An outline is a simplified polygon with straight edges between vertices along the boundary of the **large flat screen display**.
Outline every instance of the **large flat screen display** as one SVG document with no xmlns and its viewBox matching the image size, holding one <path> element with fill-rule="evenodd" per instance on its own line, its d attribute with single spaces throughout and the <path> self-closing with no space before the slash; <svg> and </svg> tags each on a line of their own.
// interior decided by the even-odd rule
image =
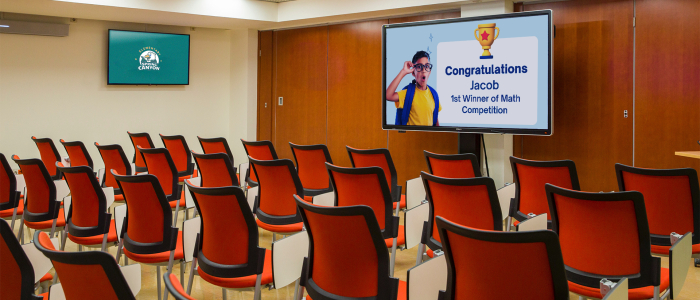
<svg viewBox="0 0 700 300">
<path fill-rule="evenodd" d="M 551 10 L 543 11 L 387 25 L 383 27 L 383 129 L 406 130 L 552 135 L 551 73 L 552 67 L 552 31 Z"/>
<path fill-rule="evenodd" d="M 113 85 L 189 85 L 190 36 L 183 34 L 174 34 L 113 30 L 109 30 L 108 79 L 108 84 Z"/>
</svg>

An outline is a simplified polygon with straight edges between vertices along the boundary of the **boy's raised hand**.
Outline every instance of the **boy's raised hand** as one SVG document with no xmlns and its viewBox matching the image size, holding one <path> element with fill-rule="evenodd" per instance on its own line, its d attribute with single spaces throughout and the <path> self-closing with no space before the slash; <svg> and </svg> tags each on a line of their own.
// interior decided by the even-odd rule
<svg viewBox="0 0 700 300">
<path fill-rule="evenodd" d="M 409 74 L 413 72 L 413 63 L 410 61 L 405 61 L 403 67 L 402 72 L 406 74 Z"/>
</svg>

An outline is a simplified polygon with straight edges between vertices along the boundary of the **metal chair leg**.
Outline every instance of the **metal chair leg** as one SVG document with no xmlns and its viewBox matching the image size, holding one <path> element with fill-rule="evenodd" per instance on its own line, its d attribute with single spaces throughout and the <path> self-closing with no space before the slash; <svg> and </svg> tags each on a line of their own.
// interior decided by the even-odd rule
<svg viewBox="0 0 700 300">
<path fill-rule="evenodd" d="M 163 299 L 161 297 L 161 271 L 160 266 L 156 266 L 157 272 L 157 290 L 158 300 L 159 300 Z"/>
<path fill-rule="evenodd" d="M 197 265 L 197 258 L 193 258 L 193 260 L 191 264 L 191 268 L 189 277 L 187 290 L 187 294 L 190 294 L 192 289 L 194 275 L 196 271 Z"/>
<path fill-rule="evenodd" d="M 262 274 L 258 274 L 256 280 L 256 282 L 254 294 L 254 300 L 260 300 L 261 296 L 261 280 Z"/>
<path fill-rule="evenodd" d="M 416 266 L 422 263 L 423 255 L 425 251 L 425 245 L 421 243 L 421 244 L 418 245 L 418 252 L 416 260 Z"/>
<path fill-rule="evenodd" d="M 66 239 L 67 237 L 67 231 L 66 233 L 64 229 L 61 234 L 61 243 L 60 250 L 63 251 L 65 250 Z"/>
<path fill-rule="evenodd" d="M 222 288 L 222 299 L 225 300 L 227 299 L 227 292 L 225 288 Z"/>
<path fill-rule="evenodd" d="M 396 254 L 397 242 L 397 238 L 393 238 L 393 242 L 391 258 L 390 265 L 390 274 L 393 278 L 394 272 L 395 258 Z"/>
<path fill-rule="evenodd" d="M 184 282 L 185 263 L 184 260 L 181 260 L 180 263 L 180 282 Z"/>
<path fill-rule="evenodd" d="M 506 231 L 509 232 L 511 231 L 512 221 L 512 217 L 508 216 L 506 219 Z"/>
</svg>

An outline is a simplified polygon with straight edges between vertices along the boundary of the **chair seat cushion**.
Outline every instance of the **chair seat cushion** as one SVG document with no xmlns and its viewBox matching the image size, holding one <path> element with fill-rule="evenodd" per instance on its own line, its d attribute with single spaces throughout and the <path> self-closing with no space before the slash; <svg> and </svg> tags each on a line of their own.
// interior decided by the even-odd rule
<svg viewBox="0 0 700 300">
<path fill-rule="evenodd" d="M 651 251 L 653 254 L 668 255 L 669 255 L 670 250 L 671 246 L 667 246 L 651 245 Z M 695 254 L 700 254 L 700 244 L 694 244 L 696 245 L 692 245 L 692 253 Z"/>
<path fill-rule="evenodd" d="M 207 274 L 200 268 L 198 268 L 197 272 L 202 279 L 216 286 L 227 288 L 243 288 L 254 287 L 256 283 L 257 275 L 253 275 L 235 278 L 225 278 L 212 276 Z M 261 279 L 261 286 L 271 283 L 273 281 L 272 270 L 272 260 L 271 262 L 272 252 L 266 249 L 263 271 Z"/>
<path fill-rule="evenodd" d="M 67 237 L 72 241 L 77 244 L 84 245 L 97 245 L 101 244 L 103 240 L 103 234 L 87 237 L 77 237 L 72 235 L 68 233 Z M 107 242 L 112 243 L 118 241 L 117 236 L 115 224 L 115 220 L 112 219 L 109 226 L 109 231 L 108 235 Z"/>
<path fill-rule="evenodd" d="M 404 227 L 403 225 L 399 225 L 397 240 L 397 247 L 398 247 L 405 244 L 405 232 Z M 393 245 L 393 238 L 388 238 L 390 239 L 385 239 L 385 242 L 388 248 L 392 247 Z"/>
<path fill-rule="evenodd" d="M 302 230 L 303 226 L 303 222 L 296 223 L 287 225 L 273 225 L 265 223 L 258 219 L 256 219 L 256 221 L 259 227 L 268 231 L 269 231 L 277 233 L 286 233 L 299 232 Z"/>
<path fill-rule="evenodd" d="M 133 253 L 129 251 L 125 248 L 123 248 L 124 254 L 129 258 L 137 262 L 142 263 L 149 263 L 153 264 L 167 262 L 170 256 L 170 251 L 166 251 L 158 253 L 150 254 L 139 254 Z M 182 231 L 178 232 L 176 247 L 174 255 L 174 261 L 180 260 L 184 258 L 183 246 L 182 235 Z"/>
<path fill-rule="evenodd" d="M 122 194 L 118 195 L 114 195 L 114 200 L 117 201 L 124 201 L 124 195 Z"/>
<path fill-rule="evenodd" d="M 49 229 L 51 228 L 53 224 L 53 220 L 50 220 L 38 222 L 30 222 L 25 220 L 24 222 L 27 227 L 34 229 Z M 64 227 L 65 225 L 64 209 L 60 208 L 58 215 L 56 226 L 57 228 L 60 227 Z"/>
<path fill-rule="evenodd" d="M 185 195 L 184 188 L 183 190 L 180 199 L 180 203 L 179 205 L 180 209 L 184 209 L 186 205 Z M 177 204 L 177 200 L 174 200 L 169 202 L 171 209 L 172 209 L 176 208 Z"/>
<path fill-rule="evenodd" d="M 400 205 L 400 209 L 402 209 L 406 208 L 406 197 L 405 195 L 401 195 L 401 198 L 399 203 Z M 394 202 L 393 205 L 393 209 L 396 209 L 396 202 Z"/>
<path fill-rule="evenodd" d="M 406 281 L 399 280 L 398 291 L 396 300 L 406 300 L 407 298 L 407 285 Z M 307 300 L 313 300 L 307 294 L 306 299 Z"/>
<path fill-rule="evenodd" d="M 53 280 L 54 277 L 53 276 L 50 272 L 47 272 L 40 280 L 40 282 L 44 282 Z"/>
<path fill-rule="evenodd" d="M 579 285 L 570 281 L 568 283 L 569 291 L 587 297 L 602 299 L 603 297 L 600 292 L 600 288 L 593 288 Z M 633 289 L 629 289 L 628 295 L 630 300 L 643 299 L 648 299 L 653 298 L 654 290 L 654 286 L 648 286 L 640 288 Z M 661 276 L 660 293 L 662 293 L 669 287 L 670 281 L 669 273 L 669 269 L 663 267 L 660 272 L 661 272 Z"/>
<path fill-rule="evenodd" d="M 434 254 L 433 250 L 432 250 L 428 248 L 426 251 L 426 255 L 431 258 L 435 257 L 434 256 Z"/>
<path fill-rule="evenodd" d="M 14 209 L 7 209 L 5 210 L 0 210 L 0 218 L 12 217 Z M 20 199 L 17 209 L 17 211 L 16 215 L 19 216 L 23 214 L 24 205 L 23 200 L 24 199 Z"/>
<path fill-rule="evenodd" d="M 43 298 L 43 300 L 47 300 L 49 299 L 48 295 L 49 297 L 49 292 L 45 292 L 47 293 L 43 293 L 38 296 Z"/>
<path fill-rule="evenodd" d="M 179 182 L 183 182 L 187 179 L 198 177 L 198 170 L 194 170 L 193 173 L 193 175 L 191 176 L 188 175 L 180 177 L 178 179 Z"/>
</svg>

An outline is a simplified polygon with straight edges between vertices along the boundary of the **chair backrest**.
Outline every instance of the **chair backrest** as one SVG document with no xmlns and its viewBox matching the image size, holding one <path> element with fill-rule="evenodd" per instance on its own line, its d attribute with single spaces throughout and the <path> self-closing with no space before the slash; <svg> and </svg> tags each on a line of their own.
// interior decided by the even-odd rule
<svg viewBox="0 0 700 300">
<path fill-rule="evenodd" d="M 652 258 L 648 226 L 643 195 L 637 191 L 602 193 L 582 192 L 546 184 L 546 190 L 552 218 L 552 230 L 558 234 L 569 281 L 588 287 L 598 287 L 600 279 L 618 280 L 628 276 L 630 288 L 659 285 L 658 276 L 660 265 L 660 258 Z"/>
<path fill-rule="evenodd" d="M 99 184 L 90 167 L 84 166 L 77 167 L 59 167 L 59 170 L 63 173 L 70 191 L 71 197 L 71 204 L 70 208 L 64 208 L 69 210 L 66 222 L 68 231 L 71 235 L 79 237 L 88 237 L 106 233 L 109 229 L 108 228 L 111 216 L 107 211 L 107 202 L 106 197 Z"/>
<path fill-rule="evenodd" d="M 693 244 L 700 244 L 700 190 L 697 173 L 693 168 L 672 169 L 649 169 L 637 168 L 616 163 L 615 168 L 620 191 L 638 191 L 643 194 L 651 236 L 651 244 L 656 245 L 671 246 L 669 233 L 673 232 L 680 233 L 693 232 Z"/>
<path fill-rule="evenodd" d="M 481 177 L 478 159 L 473 153 L 451 154 L 440 154 L 434 153 L 424 150 L 424 154 L 428 168 L 429 173 L 440 177 L 451 178 L 466 178 Z"/>
<path fill-rule="evenodd" d="M 20 193 L 17 189 L 17 181 L 15 175 L 12 170 L 4 154 L 0 153 L 0 210 L 15 209 L 19 204 L 19 199 Z"/>
<path fill-rule="evenodd" d="M 580 190 L 580 187 L 576 170 L 575 163 L 570 160 L 548 161 L 538 161 L 521 159 L 511 156 L 510 161 L 516 186 L 516 191 L 514 201 L 511 206 L 517 210 L 510 215 L 520 221 L 527 219 L 527 214 L 532 213 L 538 215 L 543 213 L 547 213 L 547 219 L 551 221 L 551 214 L 549 214 L 549 207 L 547 201 L 547 196 L 544 189 L 544 185 L 548 183 L 565 188 L 576 190 Z M 548 220 L 548 226 L 552 224 Z"/>
<path fill-rule="evenodd" d="M 248 141 L 241 139 L 241 141 L 248 156 L 258 160 L 274 160 L 278 159 L 274 146 L 271 142 L 266 140 L 262 141 Z M 250 186 L 257 186 L 258 184 L 257 178 L 255 172 L 249 172 L 245 179 Z"/>
<path fill-rule="evenodd" d="M 222 137 L 212 138 L 204 138 L 197 136 L 201 147 L 204 154 L 223 153 L 228 155 L 230 160 L 233 165 L 234 162 L 234 158 L 231 150 L 227 142 L 226 138 Z"/>
<path fill-rule="evenodd" d="M 13 155 L 13 159 L 19 166 L 24 176 L 27 190 L 25 198 L 24 220 L 31 222 L 40 222 L 54 219 L 58 217 L 61 201 L 56 199 L 56 187 L 43 162 L 38 159 L 21 159 L 17 156 Z M 55 169 L 59 172 L 61 170 Z"/>
<path fill-rule="evenodd" d="M 0 299 L 13 299 L 28 300 L 43 299 L 34 295 L 34 286 L 35 274 L 31 263 L 14 234 L 7 221 L 0 219 L 0 274 L 4 274 L 0 279 Z"/>
<path fill-rule="evenodd" d="M 167 136 L 160 134 L 160 136 L 164 145 L 168 150 L 172 158 L 177 169 L 178 175 L 179 177 L 192 175 L 194 170 L 194 164 L 192 161 L 191 152 L 183 135 L 177 135 Z"/>
<path fill-rule="evenodd" d="M 124 242 L 124 247 L 131 252 L 141 254 L 159 253 L 175 249 L 177 239 L 178 229 L 172 226 L 172 213 L 170 205 L 156 176 L 150 174 L 127 176 L 123 176 L 111 171 L 121 189 L 127 206 L 127 213 L 121 234 Z"/>
<path fill-rule="evenodd" d="M 197 300 L 187 294 L 182 285 L 178 279 L 177 276 L 171 273 L 167 273 L 163 275 L 164 283 L 170 294 L 177 300 Z"/>
<path fill-rule="evenodd" d="M 328 207 L 313 205 L 294 195 L 309 238 L 309 250 L 308 257 L 304 260 L 301 281 L 313 299 L 348 299 L 352 298 L 383 299 L 396 299 L 398 288 L 398 280 L 389 276 L 389 255 L 375 215 L 369 206 Z M 329 298 L 326 293 L 332 294 Z"/>
<path fill-rule="evenodd" d="M 167 148 L 154 148 L 146 149 L 138 147 L 138 150 L 143 157 L 148 173 L 156 176 L 165 194 L 170 201 L 177 199 L 180 199 L 181 189 L 177 169 Z"/>
<path fill-rule="evenodd" d="M 200 154 L 192 152 L 200 174 L 201 180 L 201 187 L 215 187 L 236 186 L 240 186 L 238 179 L 236 175 L 236 170 L 226 153 L 222 153 Z"/>
<path fill-rule="evenodd" d="M 396 194 L 398 186 L 397 183 L 397 172 L 390 154 L 389 150 L 384 148 L 372 149 L 358 149 L 346 146 L 352 166 L 356 168 L 369 167 L 379 167 L 383 170 L 385 177 L 388 182 L 393 197 L 397 197 Z"/>
<path fill-rule="evenodd" d="M 392 203 L 392 199 L 387 180 L 384 176 L 384 171 L 379 167 L 347 168 L 337 166 L 326 163 L 327 168 L 335 191 L 335 206 L 350 206 L 365 205 L 371 207 L 378 222 L 379 227 L 382 233 L 385 238 L 395 237 L 394 232 L 398 230 L 398 218 L 393 216 Z"/>
<path fill-rule="evenodd" d="M 66 299 L 92 299 L 115 300 L 131 300 L 135 298 L 115 259 L 108 253 L 97 251 L 75 252 L 67 252 L 56 250 L 48 235 L 44 232 L 36 231 L 33 239 L 35 247 L 51 260 L 57 275 L 61 280 L 61 286 L 65 295 Z"/>
<path fill-rule="evenodd" d="M 69 157 L 70 161 L 70 166 L 74 167 L 81 166 L 87 166 L 93 169 L 93 162 L 84 144 L 80 141 L 66 142 L 62 139 L 60 141 L 64 147 Z"/>
<path fill-rule="evenodd" d="M 261 274 L 264 266 L 265 249 L 258 247 L 258 228 L 242 188 L 236 186 L 205 188 L 194 186 L 186 182 L 191 193 L 198 211 L 201 215 L 201 230 L 195 251 L 200 267 L 207 274 L 224 278 L 233 278 Z"/>
<path fill-rule="evenodd" d="M 117 144 L 109 145 L 100 145 L 96 142 L 95 145 L 98 149 L 103 160 L 105 168 L 105 173 L 102 185 L 104 187 L 110 187 L 114 188 L 114 194 L 121 194 L 121 190 L 119 190 L 118 185 L 111 173 L 110 170 L 114 170 L 120 174 L 125 174 L 129 175 L 132 174 L 132 167 L 128 160 L 128 159 L 121 146 Z"/>
<path fill-rule="evenodd" d="M 135 152 L 132 161 L 134 163 L 137 170 L 135 170 L 141 172 L 145 171 L 146 167 L 145 163 L 142 156 L 140 155 L 138 147 L 145 149 L 150 148 L 155 148 L 155 147 L 148 133 L 132 133 L 127 131 L 133 146 Z"/>
<path fill-rule="evenodd" d="M 50 175 L 52 179 L 57 180 L 61 178 L 61 175 L 56 168 L 55 162 L 61 162 L 61 157 L 52 139 L 48 138 L 37 138 L 32 135 L 32 139 L 35 143 L 40 153 L 41 160 Z"/>
<path fill-rule="evenodd" d="M 502 231 L 503 227 L 501 210 L 496 188 L 493 179 L 489 177 L 461 178 L 445 178 L 432 175 L 421 171 L 421 177 L 424 184 L 429 205 L 428 234 L 429 238 L 426 242 L 430 248 L 434 250 L 442 248 L 440 237 L 435 220 L 436 216 L 441 216 L 458 224 L 476 229 Z"/>
<path fill-rule="evenodd" d="M 331 191 L 332 187 L 325 164 L 326 162 L 333 163 L 329 152 L 327 146 L 322 144 L 316 145 L 297 145 L 289 142 L 297 167 L 297 171 L 303 186 L 309 196 L 320 194 Z"/>
<path fill-rule="evenodd" d="M 304 196 L 304 191 L 300 180 L 297 174 L 292 161 L 288 159 L 264 160 L 258 160 L 249 156 L 250 165 L 257 177 L 260 185 L 258 193 L 258 202 L 255 208 L 256 215 L 263 223 L 274 225 L 287 225 L 301 222 L 301 218 L 297 213 L 296 205 L 294 201 L 293 195 L 297 195 Z"/>
<path fill-rule="evenodd" d="M 441 292 L 444 300 L 469 299 L 511 299 L 520 298 L 525 295 L 531 299 L 569 300 L 569 293 L 564 264 L 558 238 L 555 233 L 547 230 L 524 232 L 502 232 L 483 230 L 462 226 L 438 216 L 436 220 L 438 230 L 442 241 L 448 267 L 446 290 Z M 509 282 L 507 288 L 498 279 L 504 270 L 513 270 L 522 274 L 532 274 L 528 276 L 521 276 L 517 281 Z"/>
</svg>

